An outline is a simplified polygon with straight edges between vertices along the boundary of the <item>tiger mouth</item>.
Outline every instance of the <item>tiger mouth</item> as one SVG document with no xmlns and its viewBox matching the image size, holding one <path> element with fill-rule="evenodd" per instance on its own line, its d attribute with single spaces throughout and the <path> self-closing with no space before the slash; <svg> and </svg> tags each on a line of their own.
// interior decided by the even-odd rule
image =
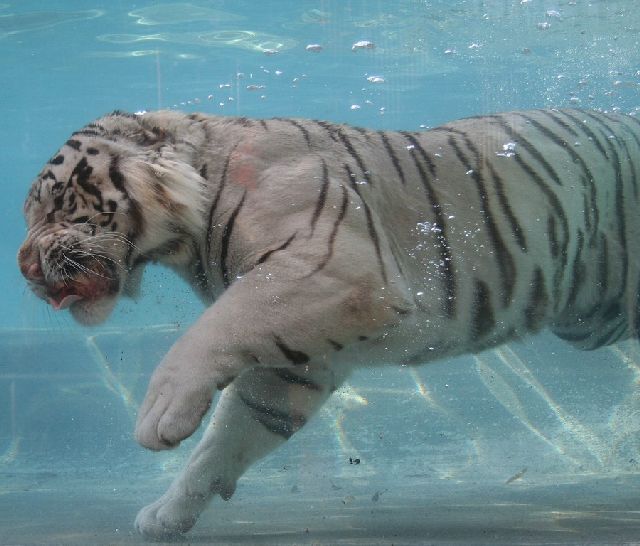
<svg viewBox="0 0 640 546">
<path fill-rule="evenodd" d="M 66 283 L 60 283 L 47 287 L 43 298 L 51 305 L 54 310 L 61 310 L 69 308 L 74 304 L 80 301 L 92 302 L 117 293 L 117 283 L 112 279 L 101 278 L 100 277 L 91 279 L 85 278 L 78 278 Z"/>
<path fill-rule="evenodd" d="M 49 291 L 46 297 L 49 304 L 56 310 L 62 310 L 67 308 L 76 302 L 85 299 L 81 294 L 76 293 L 69 287 L 65 287 L 54 292 Z"/>
</svg>

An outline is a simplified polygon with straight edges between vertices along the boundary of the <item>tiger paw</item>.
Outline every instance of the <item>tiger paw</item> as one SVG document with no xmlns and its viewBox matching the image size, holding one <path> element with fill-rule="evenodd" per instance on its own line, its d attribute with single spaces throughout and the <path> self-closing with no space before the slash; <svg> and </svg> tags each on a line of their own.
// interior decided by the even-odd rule
<svg viewBox="0 0 640 546">
<path fill-rule="evenodd" d="M 206 503 L 206 499 L 200 498 L 173 498 L 165 495 L 156 501 L 140 510 L 135 521 L 135 529 L 146 538 L 159 541 L 175 540 L 190 530 L 196 522 L 199 515 Z"/>
<path fill-rule="evenodd" d="M 210 407 L 215 384 L 193 375 L 185 377 L 159 367 L 153 375 L 144 401 L 139 411 L 135 433 L 137 441 L 145 447 L 155 450 L 169 449 L 175 447 L 184 439 L 191 435 L 199 425 L 204 415 Z"/>
<path fill-rule="evenodd" d="M 195 491 L 187 492 L 185 481 L 179 481 L 173 484 L 165 494 L 153 503 L 148 505 L 140 510 L 135 521 L 135 529 L 146 538 L 158 541 L 165 541 L 177 539 L 190 530 L 195 524 L 200 514 L 214 495 L 218 495 L 225 500 L 229 500 L 235 491 L 236 481 L 218 477 L 210 480 L 209 484 L 201 491 Z M 197 480 L 196 485 L 202 488 L 204 480 Z"/>
</svg>

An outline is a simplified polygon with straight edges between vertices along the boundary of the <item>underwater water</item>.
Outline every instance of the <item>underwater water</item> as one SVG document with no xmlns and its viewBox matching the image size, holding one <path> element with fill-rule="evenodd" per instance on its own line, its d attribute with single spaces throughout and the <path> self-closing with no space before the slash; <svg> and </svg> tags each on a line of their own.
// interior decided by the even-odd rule
<svg viewBox="0 0 640 546">
<path fill-rule="evenodd" d="M 136 544 L 142 541 L 131 526 L 137 510 L 162 493 L 185 462 L 195 438 L 171 452 L 152 453 L 135 444 L 132 427 L 152 370 L 179 335 L 197 318 L 203 307 L 179 279 L 159 267 L 146 272 L 141 301 L 122 300 L 106 326 L 78 327 L 66 312 L 54 312 L 29 292 L 14 259 L 25 232 L 21 208 L 31 180 L 71 132 L 114 108 L 133 112 L 161 108 L 258 117 L 292 116 L 324 119 L 374 128 L 416 130 L 466 116 L 525 108 L 593 108 L 632 113 L 640 111 L 640 13 L 634 0 L 305 1 L 195 0 L 190 2 L 26 0 L 0 3 L 0 61 L 2 213 L 0 285 L 5 288 L 0 314 L 0 544 Z M 545 333 L 495 350 L 418 367 L 360 369 L 302 431 L 243 476 L 231 502 L 214 501 L 188 536 L 188 542 L 226 544 L 458 544 L 640 544 L 640 349 L 635 341 L 584 353 Z"/>
</svg>

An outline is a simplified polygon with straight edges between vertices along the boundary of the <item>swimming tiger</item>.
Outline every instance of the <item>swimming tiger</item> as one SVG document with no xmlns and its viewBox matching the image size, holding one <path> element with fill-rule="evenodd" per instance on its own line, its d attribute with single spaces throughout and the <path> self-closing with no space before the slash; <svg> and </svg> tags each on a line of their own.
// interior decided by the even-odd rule
<svg viewBox="0 0 640 546">
<path fill-rule="evenodd" d="M 202 315 L 176 342 L 154 372 L 138 415 L 135 434 L 139 443 L 152 450 L 171 449 L 194 432 L 209 409 L 215 391 L 222 390 L 210 423 L 186 466 L 164 495 L 138 513 L 135 526 L 148 537 L 165 538 L 188 532 L 212 497 L 230 498 L 242 473 L 297 432 L 356 366 L 423 363 L 466 352 L 478 352 L 546 327 L 580 349 L 592 349 L 639 335 L 640 121 L 634 116 L 578 110 L 532 110 L 468 118 L 422 132 L 374 130 L 305 119 L 253 119 L 162 111 L 134 115 L 116 111 L 78 130 L 48 162 L 31 187 L 24 208 L 29 233 L 18 255 L 19 266 L 35 294 L 57 309 L 68 309 L 81 324 L 96 324 L 106 319 L 120 295 L 136 296 L 145 264 L 159 261 L 183 276 L 208 307 Z"/>
</svg>

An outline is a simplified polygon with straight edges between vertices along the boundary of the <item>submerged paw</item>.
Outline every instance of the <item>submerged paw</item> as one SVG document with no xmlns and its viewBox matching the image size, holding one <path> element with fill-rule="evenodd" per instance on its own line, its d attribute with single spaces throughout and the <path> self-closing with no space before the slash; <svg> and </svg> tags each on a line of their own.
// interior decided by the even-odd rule
<svg viewBox="0 0 640 546">
<path fill-rule="evenodd" d="M 153 380 L 139 413 L 136 428 L 136 439 L 142 446 L 155 450 L 169 449 L 176 446 L 184 439 L 188 437 L 196 430 L 204 416 L 210 407 L 212 398 L 212 390 L 205 385 L 188 388 L 182 385 L 178 385 L 167 382 L 159 384 Z"/>
<path fill-rule="evenodd" d="M 197 520 L 197 515 L 189 514 L 182 514 L 174 513 L 161 498 L 160 500 L 141 509 L 136 518 L 135 523 L 136 530 L 146 538 L 157 540 L 172 540 L 181 536 L 190 530 Z"/>
</svg>

